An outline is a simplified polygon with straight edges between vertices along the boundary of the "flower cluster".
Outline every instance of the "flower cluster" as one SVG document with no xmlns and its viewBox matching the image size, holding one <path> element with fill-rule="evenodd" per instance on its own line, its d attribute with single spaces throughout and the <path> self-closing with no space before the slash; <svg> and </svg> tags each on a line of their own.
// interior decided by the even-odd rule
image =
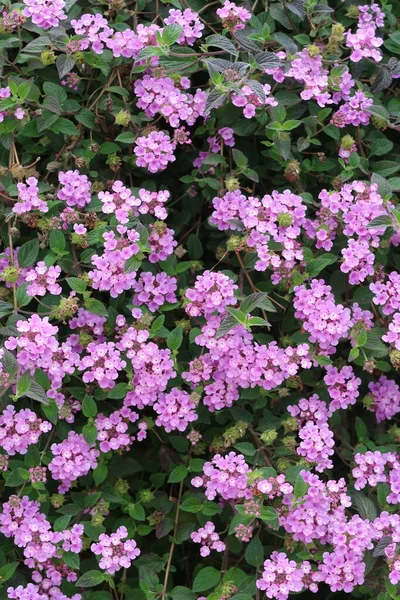
<svg viewBox="0 0 400 600">
<path fill-rule="evenodd" d="M 35 210 L 44 213 L 48 212 L 48 204 L 40 198 L 39 193 L 38 180 L 34 177 L 28 177 L 25 183 L 17 183 L 18 195 L 18 202 L 13 207 L 13 212 L 19 215 Z"/>
<path fill-rule="evenodd" d="M 56 283 L 57 278 L 60 277 L 61 269 L 59 266 L 53 266 L 47 267 L 43 261 L 39 261 L 34 268 L 28 270 L 24 275 L 25 281 L 29 282 L 26 291 L 31 296 L 44 296 L 47 292 L 53 295 L 57 295 L 61 293 L 62 289 L 60 285 Z"/>
<path fill-rule="evenodd" d="M 242 7 L 237 6 L 235 3 L 229 0 L 225 0 L 222 8 L 217 9 L 216 14 L 217 12 L 218 17 L 222 20 L 223 26 L 233 32 L 238 31 L 244 29 L 246 23 L 251 17 L 249 11 Z"/>
<path fill-rule="evenodd" d="M 48 467 L 53 479 L 61 481 L 58 489 L 60 494 L 63 494 L 69 490 L 73 482 L 80 477 L 85 475 L 92 469 L 96 468 L 99 451 L 88 444 L 82 434 L 70 431 L 67 438 L 60 443 L 51 445 L 51 452 L 53 457 Z"/>
<path fill-rule="evenodd" d="M 154 409 L 158 415 L 156 421 L 156 425 L 164 428 L 167 433 L 174 430 L 185 431 L 190 423 L 197 420 L 198 416 L 196 410 L 196 404 L 193 396 L 178 388 L 174 388 L 168 393 L 160 394 L 157 401 L 154 405 Z"/>
<path fill-rule="evenodd" d="M 50 431 L 52 427 L 51 423 L 38 418 L 36 414 L 29 409 L 24 409 L 17 411 L 14 406 L 10 405 L 5 408 L 0 416 L 0 446 L 11 456 L 17 454 L 26 454 L 30 445 L 37 444 L 41 435 Z"/>
<path fill-rule="evenodd" d="M 32 22 L 39 27 L 46 29 L 58 26 L 60 20 L 63 20 L 67 18 L 64 11 L 65 7 L 65 3 L 64 0 L 24 0 L 24 8 L 22 12 L 25 17 L 32 18 Z"/>
<path fill-rule="evenodd" d="M 116 532 L 109 535 L 104 533 L 100 534 L 98 542 L 91 545 L 91 549 L 94 554 L 101 557 L 100 559 L 99 566 L 110 574 L 114 574 L 122 568 L 129 568 L 133 560 L 139 556 L 140 552 L 134 540 L 128 539 L 128 532 L 126 526 L 120 526 Z"/>
<path fill-rule="evenodd" d="M 197 531 L 191 534 L 191 538 L 193 542 L 201 544 L 200 553 L 201 556 L 204 557 L 208 556 L 212 550 L 219 552 L 223 552 L 227 546 L 220 540 L 219 534 L 215 532 L 215 525 L 209 521 Z"/>
<path fill-rule="evenodd" d="M 176 145 L 171 140 L 169 135 L 161 131 L 152 131 L 147 135 L 136 138 L 134 152 L 137 165 L 146 169 L 153 173 L 167 169 L 168 164 L 176 160 L 174 153 Z"/>
<path fill-rule="evenodd" d="M 165 119 L 173 128 L 177 128 L 183 123 L 190 125 L 194 125 L 198 117 L 203 115 L 207 94 L 201 90 L 197 90 L 194 96 L 186 91 L 190 85 L 190 80 L 185 77 L 181 78 L 178 86 L 174 80 L 168 77 L 156 78 L 146 74 L 143 79 L 135 81 L 134 92 L 138 99 L 137 104 L 139 108 L 143 109 L 148 117 L 153 118 L 158 114 L 162 115 Z"/>
<path fill-rule="evenodd" d="M 187 44 L 191 46 L 196 42 L 196 40 L 202 37 L 202 30 L 204 29 L 204 25 L 200 20 L 198 14 L 189 8 L 187 8 L 183 11 L 176 9 L 169 9 L 169 16 L 163 21 L 167 25 L 177 24 L 183 27 L 182 33 L 176 42 L 182 45 Z"/>
<path fill-rule="evenodd" d="M 138 306 L 145 304 L 152 313 L 167 302 L 172 303 L 178 301 L 175 294 L 177 287 L 176 279 L 164 273 L 160 273 L 154 276 L 149 272 L 145 272 L 140 275 L 138 280 L 134 282 L 133 287 L 135 294 L 133 299 L 135 304 Z"/>
<path fill-rule="evenodd" d="M 73 171 L 60 172 L 58 176 L 60 187 L 57 193 L 57 197 L 61 200 L 66 202 L 67 206 L 72 207 L 84 208 L 91 200 L 91 196 L 90 191 L 91 187 L 91 183 L 86 175 L 81 175 L 77 169 Z"/>
</svg>

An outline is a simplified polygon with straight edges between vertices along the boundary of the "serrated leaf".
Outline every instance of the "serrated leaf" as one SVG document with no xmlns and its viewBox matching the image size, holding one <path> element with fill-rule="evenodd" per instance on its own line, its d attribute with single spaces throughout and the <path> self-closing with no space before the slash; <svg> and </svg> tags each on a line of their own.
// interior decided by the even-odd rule
<svg viewBox="0 0 400 600">
<path fill-rule="evenodd" d="M 229 53 L 234 56 L 238 56 L 239 53 L 234 44 L 226 37 L 218 34 L 214 34 L 206 37 L 205 43 L 209 46 L 216 47 L 225 50 Z"/>
<path fill-rule="evenodd" d="M 68 55 L 64 55 L 57 56 L 56 62 L 56 66 L 60 80 L 64 77 L 74 68 L 75 64 L 75 59 Z"/>
<path fill-rule="evenodd" d="M 106 577 L 104 573 L 94 570 L 90 570 L 85 573 L 80 577 L 76 583 L 76 587 L 93 587 L 98 585 L 104 581 Z"/>
<path fill-rule="evenodd" d="M 168 483 L 176 483 L 180 482 L 185 478 L 188 473 L 188 468 L 183 465 L 178 465 L 178 466 L 174 468 L 172 472 L 170 474 L 168 479 Z"/>
<path fill-rule="evenodd" d="M 162 33 L 162 39 L 165 44 L 169 46 L 173 45 L 178 41 L 181 36 L 183 31 L 183 27 L 177 23 L 173 23 L 163 28 Z"/>
<path fill-rule="evenodd" d="M 252 294 L 247 297 L 241 302 L 240 309 L 245 314 L 251 313 L 254 309 L 258 308 L 263 309 L 269 312 L 276 312 L 276 308 L 269 299 L 266 293 L 261 292 L 257 292 Z"/>
<path fill-rule="evenodd" d="M 393 543 L 392 537 L 388 535 L 385 535 L 378 541 L 373 551 L 373 556 L 376 557 L 381 556 L 385 556 L 385 550 L 389 545 Z"/>
<path fill-rule="evenodd" d="M 65 251 L 66 246 L 66 242 L 65 237 L 61 231 L 55 230 L 50 230 L 49 242 L 51 251 L 56 255 L 60 254 Z"/>
<path fill-rule="evenodd" d="M 38 239 L 34 239 L 27 242 L 20 247 L 17 254 L 18 265 L 21 267 L 28 267 L 32 265 L 36 262 L 39 252 L 39 243 Z"/>
<path fill-rule="evenodd" d="M 202 592 L 210 589 L 218 584 L 220 579 L 221 575 L 220 571 L 212 567 L 203 567 L 197 574 L 194 580 L 193 587 L 193 592 Z"/>
<path fill-rule="evenodd" d="M 71 289 L 78 293 L 82 293 L 86 290 L 87 286 L 84 280 L 76 277 L 67 277 L 66 280 Z"/>
<path fill-rule="evenodd" d="M 250 542 L 247 547 L 245 553 L 245 558 L 247 563 L 257 568 L 261 566 L 264 560 L 264 551 L 263 546 L 258 536 L 255 536 Z"/>
<path fill-rule="evenodd" d="M 167 340 L 167 345 L 169 349 L 173 351 L 177 351 L 180 347 L 182 343 L 183 339 L 183 331 L 181 327 L 177 327 L 169 333 Z"/>
</svg>

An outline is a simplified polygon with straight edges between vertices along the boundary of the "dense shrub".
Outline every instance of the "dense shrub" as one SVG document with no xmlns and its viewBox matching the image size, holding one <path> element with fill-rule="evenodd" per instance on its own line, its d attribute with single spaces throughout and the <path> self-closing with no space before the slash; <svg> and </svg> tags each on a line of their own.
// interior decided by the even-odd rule
<svg viewBox="0 0 400 600">
<path fill-rule="evenodd" d="M 334 0 L 258 0 L 242 3 L 193 0 L 32 0 L 12 5 L 2 0 L 0 76 L 0 238 L 1 395 L 0 434 L 0 597 L 24 600 L 285 600 L 293 593 L 305 598 L 400 599 L 400 458 L 400 390 L 397 380 L 400 358 L 400 211 L 396 194 L 400 189 L 400 124 L 398 3 L 355 5 Z"/>
</svg>

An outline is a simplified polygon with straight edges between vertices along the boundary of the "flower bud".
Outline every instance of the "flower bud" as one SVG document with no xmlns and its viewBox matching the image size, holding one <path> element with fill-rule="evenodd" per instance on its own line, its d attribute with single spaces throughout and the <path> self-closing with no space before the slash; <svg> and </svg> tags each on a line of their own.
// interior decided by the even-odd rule
<svg viewBox="0 0 400 600">
<path fill-rule="evenodd" d="M 341 140 L 341 147 L 346 150 L 351 150 L 353 147 L 355 143 L 355 141 L 353 137 L 349 135 L 345 135 Z"/>
<path fill-rule="evenodd" d="M 279 214 L 278 215 L 278 224 L 283 227 L 288 227 L 292 225 L 293 223 L 293 216 L 289 213 L 281 213 Z"/>
<path fill-rule="evenodd" d="M 147 489 L 140 491 L 138 496 L 141 503 L 148 503 L 154 500 L 155 497 L 153 492 L 151 490 Z"/>
<path fill-rule="evenodd" d="M 284 175 L 288 182 L 294 182 L 298 180 L 301 172 L 300 163 L 296 160 L 291 160 L 287 165 L 285 169 Z"/>
<path fill-rule="evenodd" d="M 114 490 L 122 495 L 127 493 L 130 489 L 130 485 L 128 481 L 126 481 L 121 478 L 118 478 L 114 485 Z"/>
<path fill-rule="evenodd" d="M 278 436 L 278 435 L 277 431 L 273 430 L 269 430 L 264 432 L 263 432 L 260 437 L 261 441 L 266 445 L 270 445 L 275 441 Z"/>
<path fill-rule="evenodd" d="M 122 110 L 116 115 L 115 116 L 115 124 L 120 126 L 127 127 L 129 124 L 131 119 L 131 115 L 128 111 L 124 111 Z"/>
<path fill-rule="evenodd" d="M 283 421 L 283 424 L 285 432 L 292 432 L 297 431 L 298 427 L 298 423 L 296 419 L 292 417 L 289 417 Z"/>
<path fill-rule="evenodd" d="M 20 269 L 16 267 L 12 266 L 9 266 L 2 271 L 1 276 L 1 277 L 5 282 L 10 283 L 14 283 L 18 280 L 20 273 Z"/>
<path fill-rule="evenodd" d="M 233 176 L 234 175 L 228 175 L 225 180 L 225 185 L 226 189 L 230 192 L 232 192 L 239 189 L 240 187 L 240 182 L 238 178 Z"/>
<path fill-rule="evenodd" d="M 311 45 L 306 48 L 307 52 L 307 53 L 310 57 L 314 57 L 319 55 L 320 53 L 320 49 L 317 47 L 319 46 Z"/>
<path fill-rule="evenodd" d="M 52 505 L 54 508 L 58 508 L 62 507 L 65 502 L 65 498 L 63 495 L 59 494 L 54 494 L 50 497 L 50 501 Z"/>
<path fill-rule="evenodd" d="M 41 51 L 40 59 L 42 63 L 44 66 L 48 66 L 54 64 L 56 61 L 56 56 L 53 50 L 46 50 L 42 52 Z"/>
</svg>

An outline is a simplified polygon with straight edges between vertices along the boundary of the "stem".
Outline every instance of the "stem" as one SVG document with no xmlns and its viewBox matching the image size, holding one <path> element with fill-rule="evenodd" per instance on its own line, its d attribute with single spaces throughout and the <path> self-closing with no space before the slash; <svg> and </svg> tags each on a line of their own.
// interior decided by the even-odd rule
<svg viewBox="0 0 400 600">
<path fill-rule="evenodd" d="M 175 543 L 177 532 L 179 518 L 180 506 L 182 496 L 183 492 L 183 480 L 180 484 L 175 519 L 174 524 L 173 539 L 170 550 L 166 569 L 163 588 L 162 595 L 162 600 L 166 599 L 169 575 L 173 556 L 175 547 Z"/>
</svg>

